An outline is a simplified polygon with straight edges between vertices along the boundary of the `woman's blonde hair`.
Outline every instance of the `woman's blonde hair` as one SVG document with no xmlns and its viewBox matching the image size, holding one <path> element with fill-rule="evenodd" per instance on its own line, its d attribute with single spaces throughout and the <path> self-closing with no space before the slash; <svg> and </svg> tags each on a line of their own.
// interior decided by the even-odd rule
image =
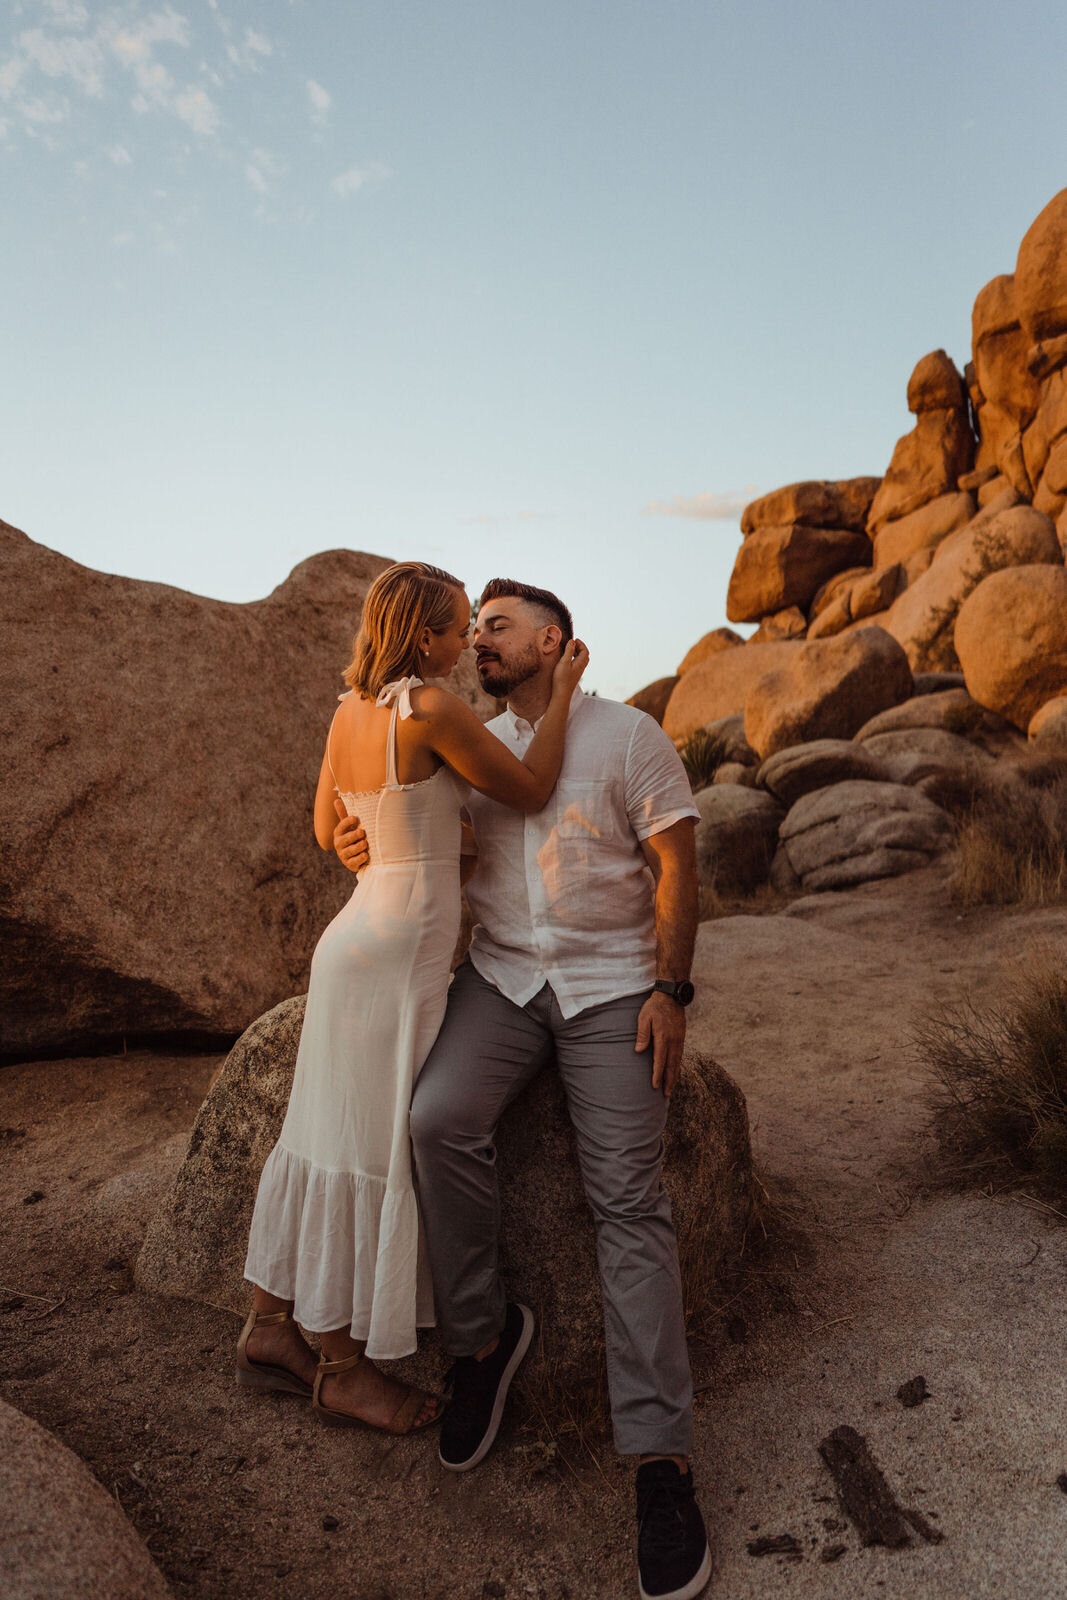
<svg viewBox="0 0 1067 1600">
<path fill-rule="evenodd" d="M 462 581 L 440 568 L 420 562 L 400 562 L 389 567 L 374 581 L 365 599 L 360 628 L 354 642 L 352 659 L 344 673 L 344 682 L 365 697 L 374 700 L 386 684 L 420 672 L 419 639 L 427 627 L 434 633 L 443 633 L 453 621 L 456 591 L 463 590 Z"/>
</svg>

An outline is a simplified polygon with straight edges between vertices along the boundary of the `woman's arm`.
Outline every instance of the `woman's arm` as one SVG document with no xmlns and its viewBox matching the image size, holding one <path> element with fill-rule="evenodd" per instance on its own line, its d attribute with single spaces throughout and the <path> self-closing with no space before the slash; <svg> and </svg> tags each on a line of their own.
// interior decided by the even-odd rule
<svg viewBox="0 0 1067 1600">
<path fill-rule="evenodd" d="M 333 777 L 324 751 L 314 803 L 314 829 L 317 842 L 324 851 L 332 851 L 334 847 L 333 833 L 338 819 L 335 807 L 336 792 Z"/>
<path fill-rule="evenodd" d="M 569 641 L 554 672 L 551 698 L 534 737 L 521 762 L 478 720 L 473 711 L 455 696 L 446 691 L 427 686 L 419 692 L 419 712 L 428 719 L 427 744 L 473 787 L 495 800 L 521 812 L 537 812 L 545 806 L 559 776 L 571 699 L 589 660 L 588 652 L 579 641 Z"/>
</svg>

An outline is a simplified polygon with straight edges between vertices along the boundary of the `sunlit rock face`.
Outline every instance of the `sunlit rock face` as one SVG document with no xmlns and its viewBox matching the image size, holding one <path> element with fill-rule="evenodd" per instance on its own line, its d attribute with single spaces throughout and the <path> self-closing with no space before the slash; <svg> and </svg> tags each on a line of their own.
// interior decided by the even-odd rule
<svg viewBox="0 0 1067 1600">
<path fill-rule="evenodd" d="M 305 560 L 269 597 L 243 606 L 87 569 L 0 522 L 0 615 L 8 647 L 0 660 L 0 731 L 7 769 L 0 791 L 0 932 L 6 953 L 0 976 L 0 1058 L 23 1056 L 173 1035 L 234 1035 L 267 1007 L 303 986 L 318 934 L 352 892 L 353 880 L 313 839 L 311 809 L 325 738 L 367 589 L 388 563 L 383 557 L 339 549 Z M 465 658 L 463 692 L 485 714 L 492 713 Z"/>
</svg>

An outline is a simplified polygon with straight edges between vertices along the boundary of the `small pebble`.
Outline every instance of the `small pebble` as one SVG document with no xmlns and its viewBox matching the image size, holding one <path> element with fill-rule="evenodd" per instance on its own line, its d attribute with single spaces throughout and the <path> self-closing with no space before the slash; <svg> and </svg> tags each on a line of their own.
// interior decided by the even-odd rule
<svg viewBox="0 0 1067 1600">
<path fill-rule="evenodd" d="M 33 1205 L 38 1203 L 45 1198 L 44 1192 L 39 1190 L 35 1190 L 23 1198 L 23 1205 Z"/>
<path fill-rule="evenodd" d="M 323 1530 L 329 1532 L 336 1531 L 340 1525 L 340 1521 L 336 1516 L 327 1514 L 321 1518 L 321 1525 Z"/>
<path fill-rule="evenodd" d="M 897 1397 L 903 1406 L 909 1408 L 919 1406 L 929 1395 L 925 1379 L 921 1374 L 904 1383 L 897 1389 Z"/>
<path fill-rule="evenodd" d="M 1061 1473 L 1056 1480 L 1057 1487 L 1064 1493 L 1067 1494 L 1067 1473 Z"/>
<path fill-rule="evenodd" d="M 824 1546 L 820 1553 L 820 1560 L 824 1563 L 830 1563 L 836 1561 L 847 1552 L 847 1546 L 843 1544 L 833 1544 Z"/>
</svg>

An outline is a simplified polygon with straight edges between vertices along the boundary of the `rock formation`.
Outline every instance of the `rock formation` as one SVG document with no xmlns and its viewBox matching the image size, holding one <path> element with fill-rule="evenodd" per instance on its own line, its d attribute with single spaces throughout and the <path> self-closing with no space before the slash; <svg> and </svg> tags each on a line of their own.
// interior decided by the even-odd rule
<svg viewBox="0 0 1067 1600">
<path fill-rule="evenodd" d="M 901 784 L 850 780 L 805 795 L 791 808 L 781 828 L 781 843 L 792 871 L 805 890 L 845 888 L 872 878 L 891 876 L 926 864 L 951 838 L 951 822 L 937 805 L 913 788 Z"/>
<path fill-rule="evenodd" d="M 791 746 L 823 738 L 851 737 L 871 716 L 912 696 L 913 677 L 903 649 L 881 629 L 874 626 L 837 638 L 799 643 L 787 659 L 775 664 L 755 683 L 745 702 L 745 731 L 748 742 L 762 759 Z"/>
<path fill-rule="evenodd" d="M 6 780 L 0 792 L 0 921 L 6 956 L 0 981 L 0 1058 L 86 1048 L 100 1041 L 174 1034 L 234 1035 L 268 1006 L 303 986 L 316 937 L 352 891 L 351 879 L 313 840 L 310 809 L 326 734 L 367 586 L 388 563 L 379 556 L 332 550 L 304 562 L 266 599 L 241 606 L 90 570 L 0 523 L 4 621 L 9 642 L 0 667 L 0 733 L 6 749 Z M 466 662 L 467 697 L 493 714 Z"/>
<path fill-rule="evenodd" d="M 305 1002 L 303 996 L 288 1000 L 257 1020 L 236 1043 L 200 1112 L 173 1191 L 152 1221 L 136 1266 L 137 1283 L 152 1292 L 199 1300 L 245 1315 L 251 1293 L 242 1276 L 250 1217 L 262 1165 L 278 1134 L 288 1098 Z M 526 1385 L 548 1403 L 557 1384 L 575 1391 L 587 1383 L 604 1345 L 592 1223 L 583 1196 L 562 1090 L 555 1072 L 547 1069 L 504 1115 L 497 1144 L 502 1178 L 502 1267 L 515 1294 L 539 1311 L 540 1340 L 526 1371 Z M 743 1098 L 732 1079 L 709 1058 L 691 1055 L 673 1099 L 664 1142 L 664 1181 L 672 1198 L 688 1304 L 703 1304 L 737 1263 L 749 1217 L 752 1182 L 747 1120 Z"/>
<path fill-rule="evenodd" d="M 701 817 L 696 828 L 696 845 L 698 868 L 702 882 L 723 894 L 747 893 L 767 880 L 777 844 L 778 829 L 784 815 L 784 808 L 768 793 L 737 782 L 722 782 L 701 790 L 695 799 Z"/>
<path fill-rule="evenodd" d="M 172 1593 L 143 1543 L 117 1503 L 72 1451 L 27 1416 L 0 1401 L 0 1591 L 6 1600 L 168 1600 Z"/>
<path fill-rule="evenodd" d="M 727 616 L 759 625 L 746 644 L 710 657 L 697 646 L 684 661 L 661 722 L 679 744 L 717 719 L 743 714 L 747 742 L 764 760 L 758 773 L 732 765 L 716 774 L 716 789 L 752 785 L 786 803 L 797 801 L 782 827 L 772 878 L 781 885 L 830 886 L 919 864 L 948 842 L 948 833 L 914 785 L 946 775 L 964 776 L 1022 748 L 1023 735 L 1050 745 L 1063 739 L 1067 663 L 1067 215 L 1067 188 L 1047 204 L 1021 241 L 1014 273 L 1000 274 L 978 291 L 972 313 L 972 358 L 962 374 L 943 349 L 918 360 L 906 385 L 914 427 L 898 441 L 883 479 L 805 480 L 767 493 L 744 508 L 742 540 L 729 586 Z M 833 796 L 852 782 L 894 779 L 875 801 Z M 808 831 L 821 849 L 832 821 L 842 856 L 811 856 Z M 705 875 L 713 879 L 720 847 L 705 826 Z M 855 738 L 865 751 L 849 757 L 838 747 Z M 754 815 L 751 798 L 733 801 L 739 815 Z M 716 799 L 717 815 L 731 802 Z"/>
</svg>

